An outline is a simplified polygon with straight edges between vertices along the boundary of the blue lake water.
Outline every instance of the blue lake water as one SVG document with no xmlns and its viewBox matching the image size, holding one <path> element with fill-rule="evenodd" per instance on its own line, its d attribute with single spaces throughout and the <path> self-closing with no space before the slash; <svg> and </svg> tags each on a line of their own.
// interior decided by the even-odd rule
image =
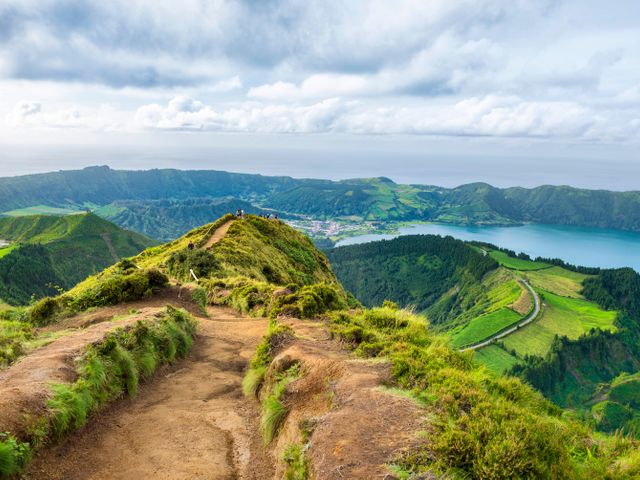
<svg viewBox="0 0 640 480">
<path fill-rule="evenodd" d="M 603 229 L 535 224 L 512 227 L 476 226 L 434 224 L 418 224 L 400 228 L 397 235 L 371 234 L 352 237 L 339 241 L 336 246 L 348 245 L 393 238 L 402 235 L 433 234 L 444 236 L 448 235 L 463 240 L 474 240 L 487 242 L 505 248 L 527 253 L 532 257 L 560 258 L 572 264 L 607 268 L 622 267 L 631 267 L 640 272 L 640 233 Z"/>
</svg>

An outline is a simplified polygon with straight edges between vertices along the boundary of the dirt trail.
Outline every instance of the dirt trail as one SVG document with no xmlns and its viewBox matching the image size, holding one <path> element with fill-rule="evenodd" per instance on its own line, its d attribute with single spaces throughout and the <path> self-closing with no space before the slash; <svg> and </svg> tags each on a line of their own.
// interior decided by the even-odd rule
<svg viewBox="0 0 640 480">
<path fill-rule="evenodd" d="M 44 400 L 48 396 L 50 383 L 74 381 L 76 374 L 73 360 L 86 346 L 103 338 L 106 333 L 119 327 L 134 324 L 138 319 L 151 317 L 161 309 L 150 308 L 121 320 L 104 322 L 66 335 L 34 351 L 0 373 L 0 431 L 10 431 L 21 435 L 25 417 L 36 419 L 44 412 Z"/>
<path fill-rule="evenodd" d="M 120 258 L 111 241 L 110 235 L 109 232 L 105 232 L 101 235 L 106 244 L 111 255 L 115 262 L 119 262 Z"/>
<path fill-rule="evenodd" d="M 159 372 L 153 380 L 142 386 L 136 400 L 124 399 L 98 415 L 85 427 L 35 459 L 25 477 L 31 479 L 257 479 L 273 478 L 273 463 L 262 446 L 258 423 L 259 413 L 257 404 L 242 397 L 241 385 L 243 371 L 256 346 L 266 331 L 267 319 L 247 319 L 226 308 L 209 308 L 209 318 L 199 318 L 199 335 L 188 358 L 176 366 Z"/>
<path fill-rule="evenodd" d="M 401 451 L 418 443 L 418 432 L 426 428 L 425 412 L 415 401 L 391 393 L 382 386 L 391 381 L 390 363 L 382 361 L 357 359 L 330 337 L 323 322 L 305 321 L 290 319 L 286 323 L 295 330 L 298 337 L 295 342 L 279 354 L 279 358 L 288 357 L 300 360 L 308 373 L 298 382 L 292 383 L 287 402 L 292 406 L 288 426 L 289 433 L 298 428 L 299 423 L 313 417 L 315 424 L 308 454 L 311 460 L 311 466 L 317 479 L 363 479 L 390 478 L 386 464 L 394 460 Z M 317 401 L 324 394 L 328 401 L 328 405 Z"/>
<path fill-rule="evenodd" d="M 231 225 L 235 220 L 229 220 L 223 225 L 216 229 L 203 248 L 205 249 L 209 249 L 215 244 L 219 242 L 225 236 L 229 229 Z"/>
</svg>

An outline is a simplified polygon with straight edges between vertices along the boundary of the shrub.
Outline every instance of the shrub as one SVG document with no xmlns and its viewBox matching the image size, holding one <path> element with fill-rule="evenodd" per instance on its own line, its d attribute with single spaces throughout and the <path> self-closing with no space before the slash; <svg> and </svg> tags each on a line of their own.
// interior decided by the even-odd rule
<svg viewBox="0 0 640 480">
<path fill-rule="evenodd" d="M 9 478 L 15 476 L 23 470 L 31 459 L 31 452 L 28 443 L 22 443 L 18 441 L 11 435 L 7 433 L 0 433 L 0 477 L 5 478 Z"/>
<path fill-rule="evenodd" d="M 173 276 L 183 281 L 189 281 L 191 278 L 190 270 L 192 269 L 198 278 L 207 278 L 213 273 L 219 271 L 220 267 L 219 263 L 214 255 L 208 251 L 203 249 L 187 249 L 179 251 L 171 255 L 166 264 L 168 272 Z"/>
<path fill-rule="evenodd" d="M 50 322 L 58 312 L 59 313 L 62 309 L 60 298 L 45 297 L 34 304 L 29 311 L 29 321 L 34 324 L 39 326 L 43 326 Z"/>
<path fill-rule="evenodd" d="M 191 295 L 192 299 L 200 309 L 201 314 L 207 315 L 207 303 L 208 305 L 207 293 L 205 289 L 201 287 L 197 287 L 192 290 Z"/>
<path fill-rule="evenodd" d="M 304 447 L 296 444 L 293 444 L 286 447 L 283 453 L 283 461 L 285 464 L 285 469 L 284 476 L 285 480 L 307 480 L 308 463 L 305 456 Z"/>
</svg>

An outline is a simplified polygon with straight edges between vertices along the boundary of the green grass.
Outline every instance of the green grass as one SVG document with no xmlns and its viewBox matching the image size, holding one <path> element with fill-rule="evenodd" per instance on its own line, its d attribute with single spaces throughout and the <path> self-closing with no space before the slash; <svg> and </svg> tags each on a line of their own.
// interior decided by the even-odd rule
<svg viewBox="0 0 640 480">
<path fill-rule="evenodd" d="M 290 444 L 285 449 L 282 458 L 285 465 L 284 480 L 306 480 L 308 477 L 308 462 L 305 456 L 305 450 L 303 446 L 296 444 Z"/>
<path fill-rule="evenodd" d="M 276 374 L 276 381 L 271 388 L 268 394 L 262 403 L 262 413 L 260 427 L 265 444 L 270 444 L 276 437 L 286 417 L 288 410 L 283 401 L 287 385 L 300 377 L 300 368 L 299 364 L 294 364 L 284 371 Z"/>
<path fill-rule="evenodd" d="M 581 299 L 563 297 L 547 292 L 540 292 L 543 294 L 544 312 L 541 318 L 503 339 L 503 343 L 508 349 L 517 351 L 519 355 L 538 355 L 544 357 L 549 350 L 555 336 L 565 336 L 571 339 L 575 339 L 588 332 L 593 328 L 599 328 L 603 330 L 616 331 L 614 324 L 618 312 L 602 310 L 594 303 Z"/>
<path fill-rule="evenodd" d="M 493 344 L 475 351 L 474 356 L 474 360 L 483 365 L 496 374 L 501 374 L 508 370 L 516 364 L 517 364 L 519 360 L 504 349 L 497 345 Z"/>
<path fill-rule="evenodd" d="M 611 399 L 623 404 L 628 404 L 640 409 L 640 371 L 632 375 L 623 374 L 618 377 L 612 382 L 609 396 Z"/>
<path fill-rule="evenodd" d="M 576 298 L 582 298 L 580 293 L 583 287 L 582 282 L 591 276 L 567 270 L 556 266 L 550 268 L 536 271 L 527 271 L 526 277 L 532 286 L 537 289 L 542 289 L 561 296 Z"/>
<path fill-rule="evenodd" d="M 505 267 L 513 270 L 528 271 L 538 270 L 547 268 L 551 265 L 544 263 L 531 261 L 510 257 L 506 253 L 499 251 L 490 251 L 489 255 L 499 263 Z"/>
<path fill-rule="evenodd" d="M 457 348 L 472 345 L 487 339 L 519 321 L 522 317 L 511 309 L 503 308 L 493 312 L 473 319 L 466 327 L 452 337 L 452 345 Z"/>
<path fill-rule="evenodd" d="M 0 248 L 0 259 L 1 259 L 6 256 L 18 247 L 18 245 L 13 244 L 3 248 Z"/>
<path fill-rule="evenodd" d="M 35 206 L 3 212 L 2 215 L 13 217 L 17 217 L 35 215 L 71 215 L 84 213 L 84 211 L 69 207 L 68 208 L 60 207 L 54 207 L 42 205 L 37 205 Z"/>
<path fill-rule="evenodd" d="M 598 437 L 587 427 L 569 416 L 564 416 L 562 410 L 543 398 L 541 394 L 514 378 L 504 378 L 476 365 L 472 354 L 453 351 L 445 339 L 436 336 L 426 328 L 424 319 L 390 308 L 381 308 L 368 311 L 339 312 L 330 315 L 332 333 L 353 348 L 357 355 L 387 358 L 391 363 L 391 373 L 397 387 L 411 391 L 422 401 L 431 415 L 428 437 L 417 439 L 411 447 L 398 453 L 397 458 L 388 460 L 396 472 L 418 477 L 423 473 L 439 478 L 499 479 L 506 478 L 557 478 L 578 480 L 583 478 L 634 479 L 640 471 L 640 457 L 636 453 L 639 444 L 625 437 Z"/>
</svg>

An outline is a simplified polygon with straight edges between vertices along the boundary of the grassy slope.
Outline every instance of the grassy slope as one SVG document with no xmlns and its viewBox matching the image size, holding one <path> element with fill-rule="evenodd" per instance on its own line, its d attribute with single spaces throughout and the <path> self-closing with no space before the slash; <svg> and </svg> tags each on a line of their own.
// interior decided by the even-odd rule
<svg viewBox="0 0 640 480">
<path fill-rule="evenodd" d="M 125 258 L 136 254 L 154 242 L 144 236 L 124 230 L 92 214 L 84 214 L 60 217 L 44 216 L 33 216 L 0 219 L 0 237 L 16 242 L 8 249 L 3 249 L 0 255 L 0 294 L 8 301 L 15 303 L 26 303 L 33 293 L 38 297 L 53 293 L 52 284 L 67 289 L 92 274 L 98 272 L 116 261 L 107 241 L 111 244 L 116 255 Z"/>
<path fill-rule="evenodd" d="M 537 262 L 511 257 L 505 253 L 500 251 L 491 251 L 490 256 L 503 266 L 510 269 L 522 271 L 537 270 L 548 268 L 549 265 L 541 262 Z"/>
<path fill-rule="evenodd" d="M 0 249 L 0 259 L 1 259 L 9 254 L 13 251 L 19 246 L 16 245 L 11 245 Z"/>
<path fill-rule="evenodd" d="M 511 309 L 504 308 L 494 312 L 475 318 L 461 331 L 452 337 L 452 345 L 457 348 L 472 345 L 482 341 L 498 333 L 504 329 L 517 323 L 522 317 Z"/>
<path fill-rule="evenodd" d="M 582 289 L 582 282 L 591 276 L 580 273 L 567 270 L 560 267 L 555 266 L 550 268 L 536 271 L 527 271 L 526 277 L 534 288 L 548 291 L 561 296 L 576 298 L 582 298 L 580 292 Z"/>
<path fill-rule="evenodd" d="M 518 362 L 518 358 L 514 356 L 499 346 L 497 345 L 490 345 L 479 350 L 474 353 L 474 359 L 488 368 L 488 369 L 497 374 L 501 374 L 508 370 Z"/>
<path fill-rule="evenodd" d="M 544 356 L 549 350 L 555 336 L 566 336 L 571 339 L 575 339 L 588 332 L 593 328 L 599 328 L 603 330 L 615 331 L 614 322 L 618 312 L 603 310 L 593 303 L 586 300 L 562 297 L 548 292 L 543 292 L 544 297 L 543 301 L 546 305 L 544 314 L 541 319 L 503 339 L 503 343 L 507 348 L 516 350 L 521 355 L 537 355 Z"/>
</svg>

